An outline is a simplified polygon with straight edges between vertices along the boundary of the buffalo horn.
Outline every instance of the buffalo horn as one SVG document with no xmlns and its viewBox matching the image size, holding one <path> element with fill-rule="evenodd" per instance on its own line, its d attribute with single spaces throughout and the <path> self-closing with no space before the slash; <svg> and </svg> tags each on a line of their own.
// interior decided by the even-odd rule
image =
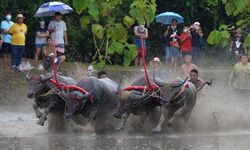
<svg viewBox="0 0 250 150">
<path fill-rule="evenodd" d="M 184 84 L 186 84 L 184 83 L 188 80 L 188 76 L 183 82 L 178 85 L 174 85 L 176 86 L 172 85 L 171 87 L 175 88 L 180 87 Z"/>
<path fill-rule="evenodd" d="M 149 91 L 143 95 L 139 95 L 134 93 L 131 93 L 130 97 L 129 95 L 130 99 L 135 100 L 142 100 L 148 97 L 150 95 L 148 95 L 150 91 Z"/>
<path fill-rule="evenodd" d="M 156 76 L 155 78 L 155 73 L 153 73 L 153 80 L 155 83 L 156 84 L 160 87 L 164 85 L 164 82 L 157 81 Z"/>
</svg>

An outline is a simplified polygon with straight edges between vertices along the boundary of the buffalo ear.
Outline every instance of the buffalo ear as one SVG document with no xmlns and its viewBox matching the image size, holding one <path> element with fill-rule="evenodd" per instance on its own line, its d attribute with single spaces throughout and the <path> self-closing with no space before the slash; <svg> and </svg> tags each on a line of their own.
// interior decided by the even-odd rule
<svg viewBox="0 0 250 150">
<path fill-rule="evenodd" d="M 153 80 L 157 86 L 158 85 L 160 87 L 162 87 L 164 84 L 164 82 L 157 80 L 155 76 L 155 73 L 153 73 Z"/>
</svg>

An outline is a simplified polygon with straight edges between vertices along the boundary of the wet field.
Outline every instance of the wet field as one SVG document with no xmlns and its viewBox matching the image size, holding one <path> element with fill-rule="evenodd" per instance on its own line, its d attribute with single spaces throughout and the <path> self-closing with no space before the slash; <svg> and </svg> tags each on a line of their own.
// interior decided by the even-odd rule
<svg viewBox="0 0 250 150">
<path fill-rule="evenodd" d="M 197 102 L 192 115 L 186 127 L 179 129 L 166 128 L 164 132 L 159 134 L 155 134 L 151 132 L 153 126 L 148 125 L 144 130 L 147 130 L 147 133 L 137 132 L 131 132 L 128 128 L 132 128 L 129 124 L 133 124 L 131 120 L 126 126 L 127 130 L 119 132 L 114 131 L 104 135 L 98 135 L 91 133 L 53 133 L 48 131 L 47 122 L 44 127 L 36 124 L 37 119 L 32 108 L 32 100 L 26 98 L 26 85 L 25 81 L 21 86 L 14 85 L 10 87 L 3 85 L 3 80 L 1 77 L 1 92 L 6 91 L 6 93 L 0 93 L 0 150 L 78 150 L 82 149 L 105 150 L 159 150 L 163 149 L 172 150 L 250 150 L 250 96 L 248 92 L 237 92 L 227 87 L 227 83 L 228 71 L 220 71 L 210 70 L 204 75 L 204 79 L 214 78 L 214 83 L 212 87 L 205 87 L 199 95 Z M 5 88 L 13 89 L 13 91 L 2 90 Z M 21 81 L 15 81 L 19 83 Z M 14 92 L 14 94 L 8 94 Z"/>
</svg>

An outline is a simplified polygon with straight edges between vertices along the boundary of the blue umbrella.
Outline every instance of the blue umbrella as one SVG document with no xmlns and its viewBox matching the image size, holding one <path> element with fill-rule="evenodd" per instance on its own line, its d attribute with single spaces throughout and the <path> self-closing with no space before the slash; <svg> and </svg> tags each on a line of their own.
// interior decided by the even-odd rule
<svg viewBox="0 0 250 150">
<path fill-rule="evenodd" d="M 36 12 L 34 16 L 37 17 L 54 16 L 55 11 L 56 12 L 60 12 L 61 14 L 65 14 L 70 13 L 74 11 L 71 7 L 62 2 L 52 1 L 54 2 L 48 2 L 41 5 Z"/>
<path fill-rule="evenodd" d="M 164 24 L 171 24 L 171 20 L 174 19 L 178 20 L 177 21 L 177 23 L 182 23 L 184 22 L 184 18 L 178 14 L 173 12 L 165 12 L 163 13 L 162 13 L 156 16 L 156 22 L 158 22 Z"/>
</svg>

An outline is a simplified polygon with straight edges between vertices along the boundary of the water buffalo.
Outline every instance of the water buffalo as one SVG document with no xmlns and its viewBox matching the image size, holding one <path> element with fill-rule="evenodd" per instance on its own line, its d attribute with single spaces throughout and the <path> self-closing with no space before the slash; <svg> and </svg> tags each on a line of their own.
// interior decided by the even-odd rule
<svg viewBox="0 0 250 150">
<path fill-rule="evenodd" d="M 189 118 L 196 103 L 197 90 L 194 84 L 186 80 L 185 81 L 181 81 L 177 80 L 173 82 L 169 83 L 167 83 L 156 81 L 155 82 L 159 87 L 161 94 L 161 99 L 162 103 L 160 121 L 159 119 L 158 125 L 152 130 L 155 132 L 160 132 L 162 128 L 163 123 L 164 123 L 167 117 L 168 121 L 168 126 L 171 126 L 175 119 L 179 118 L 181 115 L 186 122 Z"/>
<path fill-rule="evenodd" d="M 117 97 L 114 93 L 111 92 L 105 84 L 96 78 L 94 77 L 88 77 L 90 78 L 85 78 L 76 84 L 76 86 L 80 87 L 90 92 L 88 94 L 84 94 L 77 91 L 74 91 L 64 92 L 64 96 L 66 101 L 66 107 L 64 115 L 67 119 L 68 118 L 76 114 L 80 114 L 89 119 L 88 123 L 89 131 L 94 131 L 94 127 L 93 123 L 96 119 L 97 118 L 103 120 L 102 124 L 104 124 L 106 120 L 105 119 L 109 118 L 113 112 L 118 102 Z"/>
<path fill-rule="evenodd" d="M 115 111 L 113 115 L 116 118 L 122 118 L 122 120 L 120 124 L 116 129 L 118 131 L 123 129 L 125 125 L 126 121 L 131 113 L 135 115 L 139 115 L 141 117 L 140 124 L 142 126 L 148 115 L 156 106 L 161 106 L 159 97 L 160 93 L 159 91 L 155 91 L 153 92 L 151 91 L 143 93 L 142 91 L 137 91 L 133 90 L 131 91 L 121 91 L 120 100 Z M 145 78 L 146 77 L 142 77 L 132 83 L 131 86 L 137 86 L 141 85 L 143 86 L 147 85 Z"/>
<path fill-rule="evenodd" d="M 53 78 L 53 74 L 49 73 L 44 76 L 42 75 L 37 75 L 29 76 L 27 73 L 26 78 L 29 82 L 28 92 L 27 94 L 28 98 L 35 98 L 34 101 L 33 108 L 35 112 L 37 118 L 39 118 L 38 123 L 37 121 L 38 124 L 43 126 L 48 114 L 51 112 L 59 112 L 57 111 L 63 112 L 63 111 L 65 107 L 65 103 L 62 98 L 52 91 L 48 81 L 52 78 Z M 76 83 L 72 78 L 59 75 L 57 75 L 58 81 L 62 83 L 71 85 L 75 85 Z M 43 113 L 38 110 L 40 109 L 44 109 Z"/>
</svg>

